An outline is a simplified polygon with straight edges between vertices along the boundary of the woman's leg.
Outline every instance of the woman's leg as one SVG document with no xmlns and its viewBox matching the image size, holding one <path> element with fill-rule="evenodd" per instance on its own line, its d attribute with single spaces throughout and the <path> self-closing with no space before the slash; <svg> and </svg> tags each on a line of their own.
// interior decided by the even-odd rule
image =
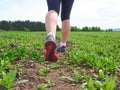
<svg viewBox="0 0 120 90">
<path fill-rule="evenodd" d="M 54 10 L 50 10 L 47 14 L 46 16 L 45 23 L 47 33 L 50 34 L 50 33 L 54 35 L 54 39 L 55 38 L 56 32 L 57 21 L 58 15 Z M 48 36 L 49 36 L 49 35 L 48 34 Z"/>
<path fill-rule="evenodd" d="M 70 26 L 70 14 L 71 14 L 71 9 L 72 9 L 73 4 L 74 0 L 62 0 L 62 13 L 61 13 L 61 20 L 62 20 L 62 37 L 61 37 L 61 43 L 63 43 L 63 45 L 66 45 L 66 41 L 67 41 L 70 32 L 71 26 Z M 62 45 L 62 44 L 61 45 Z"/>
<path fill-rule="evenodd" d="M 46 30 L 49 36 L 50 33 L 54 35 L 54 39 L 55 38 L 56 32 L 57 21 L 59 13 L 60 7 L 60 1 L 62 0 L 47 0 L 48 10 L 48 12 L 46 16 L 45 22 Z"/>
<path fill-rule="evenodd" d="M 55 51 L 56 47 L 55 38 L 56 32 L 57 20 L 59 13 L 60 5 L 60 1 L 62 0 L 47 0 L 48 8 L 48 12 L 46 16 L 45 24 L 47 33 L 47 36 L 45 44 L 45 51 L 46 49 L 45 56 L 45 60 L 52 61 L 57 61 L 57 59 L 58 59 L 56 54 Z"/>
</svg>

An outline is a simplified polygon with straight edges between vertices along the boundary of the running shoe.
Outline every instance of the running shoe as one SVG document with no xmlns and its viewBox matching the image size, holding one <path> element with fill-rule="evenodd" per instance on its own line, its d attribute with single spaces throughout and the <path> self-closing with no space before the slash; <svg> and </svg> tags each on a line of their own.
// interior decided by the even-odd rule
<svg viewBox="0 0 120 90">
<path fill-rule="evenodd" d="M 56 46 L 55 40 L 52 36 L 48 36 L 46 39 L 45 46 L 45 60 L 50 61 L 57 61 L 58 60 L 57 56 L 55 52 Z"/>
<path fill-rule="evenodd" d="M 63 47 L 58 46 L 57 48 L 57 52 L 65 53 L 66 51 L 66 46 L 61 46 Z"/>
</svg>

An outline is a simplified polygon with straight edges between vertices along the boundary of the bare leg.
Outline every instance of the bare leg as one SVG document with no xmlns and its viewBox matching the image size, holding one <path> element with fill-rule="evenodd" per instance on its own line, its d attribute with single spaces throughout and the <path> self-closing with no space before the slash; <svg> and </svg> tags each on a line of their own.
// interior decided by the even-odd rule
<svg viewBox="0 0 120 90">
<path fill-rule="evenodd" d="M 51 36 L 46 38 L 45 47 L 45 51 L 46 49 L 45 54 L 45 60 L 50 61 L 57 61 L 58 60 L 57 56 L 55 52 L 56 46 L 55 40 L 56 30 L 57 22 L 58 14 L 55 12 L 57 11 L 51 10 L 47 13 L 45 23 L 46 26 L 47 36 Z"/>
<path fill-rule="evenodd" d="M 70 30 L 70 21 L 71 20 L 67 19 L 63 21 L 62 22 L 62 30 L 61 31 L 62 35 L 60 45 L 57 49 L 57 52 L 65 53 L 66 51 L 66 43 L 69 36 Z"/>
<path fill-rule="evenodd" d="M 56 32 L 57 20 L 58 16 L 57 12 L 53 11 L 55 10 L 51 10 L 47 13 L 45 21 L 46 29 L 47 33 L 51 32 L 55 34 L 56 36 Z"/>
<path fill-rule="evenodd" d="M 70 30 L 70 20 L 68 18 L 66 21 L 65 19 L 62 23 L 62 35 L 61 42 L 66 43 L 67 40 L 69 36 Z"/>
</svg>

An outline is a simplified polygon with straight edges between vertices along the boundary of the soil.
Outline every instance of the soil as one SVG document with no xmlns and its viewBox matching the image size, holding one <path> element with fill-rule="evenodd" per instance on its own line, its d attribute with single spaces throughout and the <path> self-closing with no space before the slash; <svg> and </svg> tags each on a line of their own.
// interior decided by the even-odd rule
<svg viewBox="0 0 120 90">
<path fill-rule="evenodd" d="M 48 84 L 47 83 L 47 80 L 53 80 L 55 84 L 55 85 L 51 87 L 46 89 L 47 90 L 76 90 L 80 88 L 80 84 L 73 85 L 72 83 L 62 80 L 60 74 L 59 75 L 60 71 L 63 72 L 64 72 L 64 76 L 69 77 L 72 73 L 69 69 L 68 71 L 68 67 L 63 65 L 59 65 L 61 66 L 57 69 L 53 69 L 44 77 L 40 76 L 39 71 L 40 68 L 50 67 L 53 63 L 49 62 L 47 64 L 49 65 L 43 64 L 41 64 L 37 62 L 29 60 L 30 61 L 20 62 L 16 62 L 20 64 L 21 64 L 23 69 L 24 69 L 24 73 L 20 76 L 17 76 L 16 81 L 15 79 L 15 83 L 21 80 L 27 80 L 29 81 L 24 83 L 18 84 L 17 83 L 13 89 L 14 90 L 38 90 L 38 85 L 44 83 Z M 60 63 L 59 61 L 58 63 Z"/>
<path fill-rule="evenodd" d="M 1 86 L 0 85 L 0 90 L 7 90 L 5 87 Z"/>
<path fill-rule="evenodd" d="M 28 80 L 27 82 L 19 84 L 16 84 L 13 89 L 14 90 L 39 90 L 38 87 L 38 85 L 43 83 L 46 84 L 47 84 L 48 79 L 49 80 L 53 80 L 55 84 L 54 85 L 50 87 L 45 89 L 46 90 L 80 90 L 82 83 L 75 84 L 68 80 L 62 79 L 62 75 L 61 77 L 60 72 L 63 72 L 63 76 L 67 77 L 71 77 L 72 73 L 73 73 L 68 66 L 62 65 L 60 61 L 56 63 L 60 64 L 59 65 L 59 68 L 55 69 L 51 69 L 49 73 L 46 76 L 42 77 L 44 76 L 40 76 L 39 71 L 39 69 L 49 67 L 51 67 L 53 63 L 49 62 L 48 62 L 45 64 L 41 64 L 35 61 L 29 60 L 27 61 L 22 62 L 20 61 L 16 63 L 20 63 L 18 64 L 22 65 L 22 69 L 24 69 L 24 73 L 21 75 L 17 75 L 15 82 L 15 83 L 21 80 Z M 78 69 L 81 73 L 83 70 L 84 69 L 86 71 L 87 71 L 88 74 L 94 78 L 97 78 L 98 76 L 96 72 L 95 74 L 95 71 L 87 67 L 84 67 L 84 68 L 81 65 Z M 117 90 L 120 90 L 120 80 L 118 80 L 117 82 L 118 86 L 117 84 Z M 118 74 L 119 76 L 119 73 Z"/>
</svg>

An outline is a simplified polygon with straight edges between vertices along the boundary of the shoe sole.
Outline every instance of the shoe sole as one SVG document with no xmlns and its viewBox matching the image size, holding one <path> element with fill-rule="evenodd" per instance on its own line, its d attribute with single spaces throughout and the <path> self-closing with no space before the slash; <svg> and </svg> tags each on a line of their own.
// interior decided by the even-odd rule
<svg viewBox="0 0 120 90">
<path fill-rule="evenodd" d="M 48 61 L 57 61 L 57 55 L 55 53 L 56 45 L 53 41 L 49 41 L 45 43 L 45 50 L 46 48 L 45 56 L 45 60 Z"/>
</svg>

